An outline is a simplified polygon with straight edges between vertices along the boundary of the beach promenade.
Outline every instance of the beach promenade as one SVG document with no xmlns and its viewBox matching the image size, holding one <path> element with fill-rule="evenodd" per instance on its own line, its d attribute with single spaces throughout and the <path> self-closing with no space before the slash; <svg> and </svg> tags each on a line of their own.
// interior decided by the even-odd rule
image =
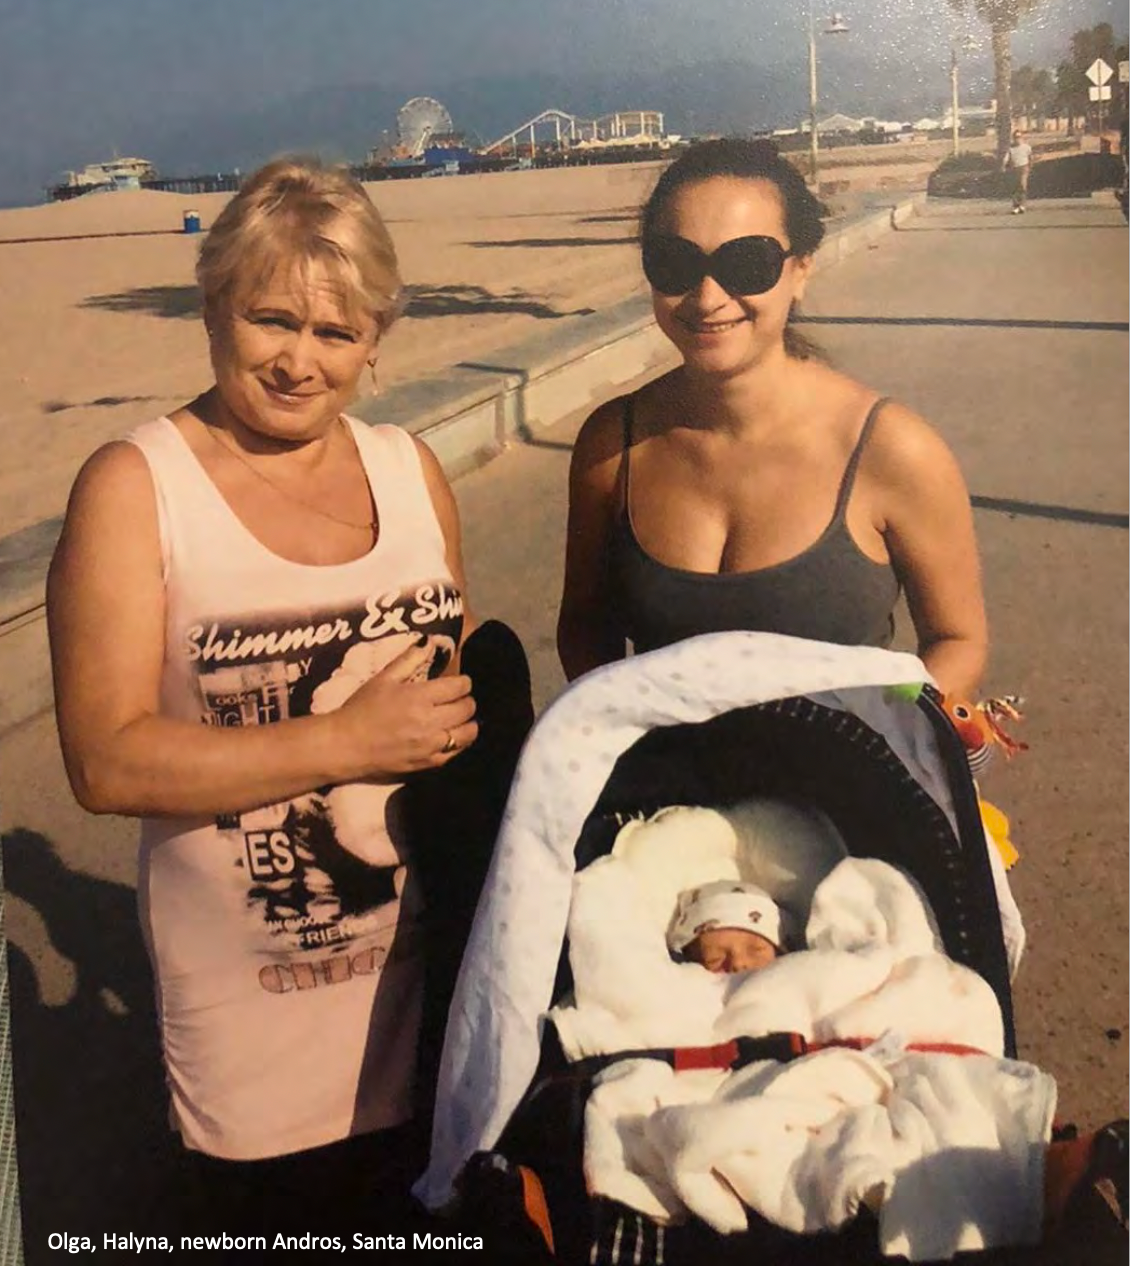
<svg viewBox="0 0 1130 1266">
<path fill-rule="evenodd" d="M 1060 1117 L 1089 1125 L 1126 1112 L 1127 1016 L 1127 232 L 1112 199 L 1035 202 L 1017 219 L 1000 203 L 929 204 L 874 212 L 849 253 L 815 277 L 806 301 L 807 328 L 838 364 L 930 417 L 957 452 L 974 496 L 994 644 L 987 691 L 1027 697 L 1026 754 L 990 768 L 983 791 L 1009 813 L 1021 857 L 1012 881 L 1028 926 L 1029 948 L 1015 988 L 1020 1051 L 1060 1080 Z M 456 474 L 472 598 L 478 613 L 511 622 L 530 652 L 539 707 L 563 686 L 553 648 L 570 446 L 586 404 L 669 364 L 649 322 L 632 246 L 632 212 L 646 176 L 624 173 L 597 198 L 563 205 L 560 187 L 538 195 L 527 212 L 537 232 L 475 223 L 451 231 L 467 257 L 496 252 L 486 272 L 431 273 L 423 236 L 412 277 L 427 277 L 450 358 L 406 319 L 388 350 L 388 398 L 420 372 L 454 366 L 431 397 L 398 397 L 434 411 L 436 446 Z M 177 1149 L 166 1127 L 149 978 L 135 914 L 135 826 L 118 818 L 88 818 L 71 802 L 42 685 L 42 651 L 32 634 L 5 665 L 5 686 L 30 683 L 23 709 L 0 734 L 0 790 L 26 1262 L 47 1262 L 47 1234 L 160 1229 L 162 1195 L 177 1178 Z M 127 348 L 114 345 L 50 398 L 43 383 L 30 383 L 17 424 L 29 439 L 20 478 L 0 488 L 7 540 L 59 514 L 64 477 L 104 410 L 115 409 L 114 434 L 203 385 L 203 335 L 180 317 L 155 323 L 151 356 L 197 355 L 158 382 L 128 381 Z M 152 276 L 125 284 L 125 262 L 101 282 L 104 314 L 116 294 L 135 317 L 145 304 L 188 305 L 187 291 L 168 294 L 167 266 L 154 262 Z M 64 434 L 69 411 L 83 409 L 82 442 L 48 452 L 41 406 L 52 397 Z M 544 270 L 507 294 L 500 262 L 525 252 Z M 1125 1239 L 1088 1249 L 1087 1262 L 1125 1261 Z M 501 312 L 463 312 L 476 287 L 495 297 Z M 548 319 L 571 349 L 552 359 L 542 334 Z M 406 203 L 392 227 L 401 241 L 422 209 Z M 569 314 L 592 319 L 588 334 L 566 331 Z M 565 286 L 562 257 L 579 260 L 591 256 Z M 361 410 L 373 420 L 383 415 L 380 395 Z M 540 373 L 550 362 L 590 368 Z M 562 315 L 539 318 L 537 303 Z M 560 232 L 545 225 L 572 215 Z"/>
</svg>

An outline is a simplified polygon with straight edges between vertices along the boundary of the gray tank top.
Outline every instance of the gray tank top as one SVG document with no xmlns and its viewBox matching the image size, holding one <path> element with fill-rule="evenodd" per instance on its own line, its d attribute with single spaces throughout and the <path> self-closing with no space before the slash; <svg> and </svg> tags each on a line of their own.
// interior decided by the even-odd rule
<svg viewBox="0 0 1130 1266">
<path fill-rule="evenodd" d="M 618 614 L 619 628 L 640 653 L 703 633 L 740 630 L 771 632 L 848 645 L 889 646 L 893 636 L 893 611 L 901 588 L 891 565 L 877 563 L 861 552 L 847 528 L 846 511 L 862 453 L 884 399 L 872 405 L 846 468 L 829 525 L 814 544 L 790 560 L 754 571 L 718 574 L 697 572 L 666 566 L 645 552 L 636 538 L 630 519 L 628 498 L 633 417 L 630 397 L 624 406 L 624 445 L 621 463 L 622 509 L 616 520 L 610 543 L 610 589 Z"/>
</svg>

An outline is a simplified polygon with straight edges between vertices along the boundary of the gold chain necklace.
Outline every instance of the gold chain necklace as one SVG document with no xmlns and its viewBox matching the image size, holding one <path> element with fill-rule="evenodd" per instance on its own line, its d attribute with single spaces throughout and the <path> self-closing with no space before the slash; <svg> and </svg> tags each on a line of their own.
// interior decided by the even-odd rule
<svg viewBox="0 0 1130 1266">
<path fill-rule="evenodd" d="M 328 511 L 291 492 L 278 484 L 251 462 L 235 448 L 222 441 L 219 435 L 220 428 L 214 428 L 207 423 L 203 423 L 204 428 L 214 441 L 223 451 L 236 459 L 263 482 L 273 489 L 276 493 L 311 512 L 340 525 L 356 530 L 368 531 L 372 536 L 376 533 L 378 521 L 375 516 L 363 523 L 343 518 Z M 345 425 L 339 415 L 338 422 Z"/>
</svg>

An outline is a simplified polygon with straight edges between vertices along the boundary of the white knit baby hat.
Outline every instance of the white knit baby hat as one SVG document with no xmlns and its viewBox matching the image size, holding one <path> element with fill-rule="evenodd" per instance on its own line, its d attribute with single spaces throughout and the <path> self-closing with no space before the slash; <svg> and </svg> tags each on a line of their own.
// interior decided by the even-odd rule
<svg viewBox="0 0 1130 1266">
<path fill-rule="evenodd" d="M 763 937 L 779 949 L 782 941 L 781 912 L 767 892 L 755 884 L 738 880 L 720 880 L 697 886 L 679 894 L 673 921 L 668 932 L 668 943 L 671 950 L 677 953 L 682 951 L 704 931 L 723 928 L 751 931 Z"/>
</svg>

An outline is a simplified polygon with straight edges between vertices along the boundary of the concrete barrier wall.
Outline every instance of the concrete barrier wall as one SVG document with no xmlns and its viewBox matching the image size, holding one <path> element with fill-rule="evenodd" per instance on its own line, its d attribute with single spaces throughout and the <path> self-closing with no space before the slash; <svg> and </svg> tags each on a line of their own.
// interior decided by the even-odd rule
<svg viewBox="0 0 1130 1266">
<path fill-rule="evenodd" d="M 366 422 L 394 422 L 428 442 L 452 480 L 486 463 L 513 441 L 533 438 L 556 422 L 590 409 L 620 393 L 628 385 L 658 375 L 677 364 L 678 356 L 654 323 L 649 296 L 641 296 L 500 350 L 481 361 L 460 363 L 439 374 L 406 384 L 360 402 L 352 412 Z M 0 736 L 53 705 L 43 602 L 46 572 L 62 521 L 54 518 L 0 540 Z M 848 219 L 829 233 L 813 264 L 817 273 L 873 242 L 914 214 L 925 195 L 914 195 Z"/>
<path fill-rule="evenodd" d="M 566 327 L 502 348 L 481 361 L 459 363 L 443 373 L 359 402 L 351 411 L 365 422 L 394 422 L 429 444 L 452 479 L 484 463 L 514 440 L 531 438 L 564 418 L 596 406 L 642 376 L 660 374 L 678 362 L 672 346 L 657 330 L 647 298 L 632 298 L 605 311 L 572 321 Z"/>
</svg>

